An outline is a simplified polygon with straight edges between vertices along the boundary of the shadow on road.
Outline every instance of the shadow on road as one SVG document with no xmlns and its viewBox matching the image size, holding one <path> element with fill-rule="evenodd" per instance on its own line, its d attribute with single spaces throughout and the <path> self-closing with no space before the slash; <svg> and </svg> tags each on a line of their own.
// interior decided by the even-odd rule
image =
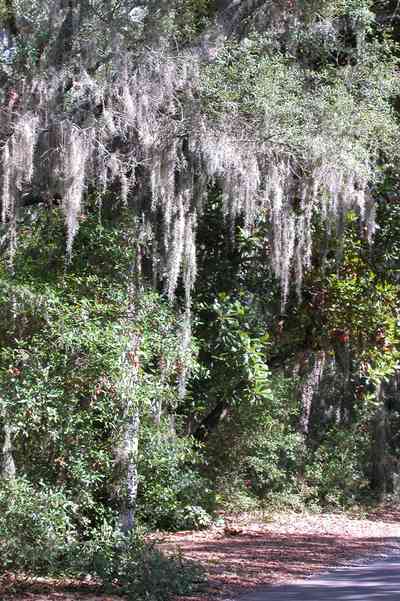
<svg viewBox="0 0 400 601">
<path fill-rule="evenodd" d="M 326 575 L 314 577 L 307 581 L 290 585 L 275 586 L 239 597 L 241 601 L 400 601 L 400 555 L 395 559 L 389 559 L 367 565 L 338 570 Z"/>
</svg>

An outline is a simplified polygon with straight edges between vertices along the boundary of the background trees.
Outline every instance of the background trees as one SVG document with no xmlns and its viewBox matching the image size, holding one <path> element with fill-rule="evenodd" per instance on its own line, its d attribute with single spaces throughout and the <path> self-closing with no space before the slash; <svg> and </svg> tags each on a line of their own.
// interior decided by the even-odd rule
<svg viewBox="0 0 400 601">
<path fill-rule="evenodd" d="M 0 5 L 0 182 L 2 211 L 0 289 L 2 473 L 6 494 L 15 479 L 15 507 L 19 512 L 27 497 L 37 500 L 45 524 L 54 507 L 43 503 L 42 489 L 65 508 L 65 521 L 55 535 L 64 539 L 54 555 L 62 556 L 66 539 L 93 541 L 90 553 L 104 544 L 111 554 L 120 541 L 117 524 L 129 532 L 136 518 L 151 527 L 186 528 L 206 525 L 217 504 L 250 508 L 267 503 L 344 505 L 392 491 L 398 460 L 397 422 L 398 304 L 398 63 L 396 7 L 389 2 L 224 2 L 181 0 L 175 2 L 3 1 Z M 20 561 L 10 550 L 10 564 Z"/>
</svg>

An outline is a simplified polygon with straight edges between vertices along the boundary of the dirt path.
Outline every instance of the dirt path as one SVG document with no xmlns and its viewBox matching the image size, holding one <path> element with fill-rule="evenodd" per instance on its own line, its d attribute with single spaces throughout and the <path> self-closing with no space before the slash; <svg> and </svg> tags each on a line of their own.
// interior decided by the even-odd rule
<svg viewBox="0 0 400 601">
<path fill-rule="evenodd" d="M 198 561 L 205 566 L 208 577 L 208 587 L 206 593 L 196 597 L 186 598 L 179 601 L 208 601 L 220 599 L 231 599 L 276 583 L 287 583 L 323 572 L 333 566 L 345 565 L 354 558 L 381 557 L 400 551 L 400 509 L 383 508 L 362 519 L 342 514 L 309 515 L 289 514 L 280 514 L 268 522 L 246 518 L 232 520 L 232 530 L 238 533 L 234 535 L 226 534 L 222 528 L 203 532 L 178 533 L 168 537 L 167 548 L 180 548 L 185 557 Z"/>
<path fill-rule="evenodd" d="M 315 576 L 308 579 L 291 584 L 271 586 L 266 589 L 257 591 L 241 597 L 236 601 L 398 601 L 400 597 L 400 554 L 393 557 L 378 561 L 368 562 L 366 564 L 335 570 L 321 576 Z"/>
<path fill-rule="evenodd" d="M 361 519 L 342 514 L 330 514 L 318 515 L 287 513 L 278 515 L 266 521 L 259 515 L 236 517 L 229 520 L 227 528 L 220 527 L 200 532 L 184 532 L 166 535 L 162 548 L 166 551 L 180 549 L 185 557 L 199 562 L 205 567 L 208 578 L 207 590 L 194 597 L 179 598 L 179 601 L 213 601 L 235 599 L 240 595 L 263 590 L 266 586 L 276 583 L 286 583 L 323 572 L 333 566 L 344 565 L 354 558 L 370 556 L 379 557 L 398 552 L 400 548 L 400 509 L 385 507 Z M 12 575 L 8 575 L 8 580 L 3 578 L 3 588 L 0 581 L 0 599 L 6 601 L 115 601 L 111 596 L 96 594 L 89 582 L 83 591 L 81 583 L 78 590 L 72 582 L 66 589 L 65 582 L 44 580 L 26 584 L 25 591 L 12 595 Z"/>
</svg>

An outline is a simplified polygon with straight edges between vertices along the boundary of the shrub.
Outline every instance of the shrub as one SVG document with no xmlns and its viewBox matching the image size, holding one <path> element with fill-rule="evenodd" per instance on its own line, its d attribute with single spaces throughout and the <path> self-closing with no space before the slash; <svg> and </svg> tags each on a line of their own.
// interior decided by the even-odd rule
<svg viewBox="0 0 400 601">
<path fill-rule="evenodd" d="M 77 505 L 70 500 L 63 490 L 56 490 L 43 484 L 36 488 L 23 477 L 13 481 L 0 481 L 0 552 L 2 568 L 36 575 L 54 575 L 67 572 L 69 576 L 89 574 L 100 579 L 104 587 L 127 594 L 129 600 L 142 601 L 167 601 L 174 595 L 187 595 L 198 589 L 203 577 L 202 572 L 196 565 L 186 561 L 179 555 L 165 556 L 156 546 L 155 542 L 147 543 L 138 531 L 126 538 L 111 522 L 105 520 L 99 528 L 85 531 L 85 539 L 78 537 L 78 529 L 75 525 L 80 519 Z"/>
<path fill-rule="evenodd" d="M 320 501 L 326 505 L 342 507 L 352 505 L 366 495 L 369 484 L 365 471 L 366 461 L 366 455 L 368 451 L 368 439 L 364 433 L 357 431 L 357 428 L 352 428 L 347 431 L 342 431 L 333 426 L 326 434 L 323 442 L 314 452 L 310 452 L 305 471 L 306 482 L 317 490 Z"/>
<path fill-rule="evenodd" d="M 201 460 L 199 448 L 194 445 L 194 441 L 189 438 L 181 438 L 171 431 L 170 426 L 165 423 L 155 427 L 149 424 L 143 428 L 140 447 L 139 468 L 140 479 L 139 494 L 139 517 L 148 527 L 172 530 L 201 528 L 209 525 L 211 519 L 208 512 L 213 506 L 213 491 L 208 481 L 198 471 Z"/>
<path fill-rule="evenodd" d="M 57 571 L 68 561 L 67 557 L 71 548 L 77 542 L 77 533 L 74 523 L 74 519 L 77 508 L 75 504 L 69 500 L 63 490 L 57 490 L 42 484 L 36 489 L 25 478 L 20 478 L 13 481 L 0 480 L 0 552 L 2 567 L 8 569 L 22 570 L 32 573 L 52 573 Z"/>
<path fill-rule="evenodd" d="M 256 511 L 260 509 L 260 504 L 259 500 L 252 491 L 249 485 L 249 481 L 243 479 L 243 476 L 235 474 L 227 474 L 217 479 L 218 485 L 218 503 L 221 509 L 228 513 L 239 513 Z"/>
<path fill-rule="evenodd" d="M 186 561 L 179 555 L 165 555 L 156 546 L 156 542 L 147 542 L 140 533 L 136 532 L 127 537 L 109 523 L 104 522 L 103 526 L 92 533 L 91 539 L 80 548 L 81 568 L 101 579 L 106 588 L 115 590 L 116 585 L 120 592 L 126 594 L 129 600 L 142 601 L 168 601 L 173 595 L 188 595 L 198 590 L 203 580 L 203 572 L 196 564 Z"/>
<path fill-rule="evenodd" d="M 271 378 L 271 398 L 254 403 L 242 403 L 230 408 L 227 416 L 216 431 L 209 438 L 207 445 L 209 472 L 214 474 L 219 483 L 218 490 L 222 492 L 221 505 L 228 510 L 236 508 L 243 511 L 250 511 L 272 493 L 296 493 L 299 486 L 298 480 L 304 458 L 304 441 L 295 429 L 298 418 L 299 404 L 294 393 L 295 384 L 286 378 L 276 375 Z"/>
<path fill-rule="evenodd" d="M 271 430 L 261 429 L 250 439 L 247 451 L 248 455 L 242 461 L 254 492 L 262 498 L 269 493 L 294 492 L 298 485 L 297 479 L 302 455 L 302 440 L 299 434 L 292 431 L 284 424 L 271 423 Z"/>
</svg>

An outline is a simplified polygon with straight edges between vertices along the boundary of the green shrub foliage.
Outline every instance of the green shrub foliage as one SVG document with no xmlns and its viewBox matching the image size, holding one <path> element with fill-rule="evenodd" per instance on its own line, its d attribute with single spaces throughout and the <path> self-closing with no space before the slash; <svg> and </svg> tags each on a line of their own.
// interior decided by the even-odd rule
<svg viewBox="0 0 400 601">
<path fill-rule="evenodd" d="M 139 463 L 140 480 L 139 489 L 139 515 L 144 523 L 153 528 L 179 530 L 203 528 L 209 525 L 211 521 L 210 514 L 206 511 L 213 508 L 213 493 L 212 484 L 198 472 L 202 464 L 202 455 L 200 449 L 196 447 L 195 441 L 190 438 L 179 437 L 168 422 L 156 426 L 150 424 L 143 428 L 140 448 Z"/>
<path fill-rule="evenodd" d="M 77 544 L 78 536 L 77 512 L 78 508 L 77 504 L 72 502 L 62 489 L 58 489 L 41 484 L 37 489 L 25 479 L 20 478 L 12 482 L 0 481 L 0 545 L 3 569 L 10 570 L 21 570 L 33 574 L 45 574 L 58 572 L 68 564 L 68 559 L 72 548 Z"/>
</svg>

